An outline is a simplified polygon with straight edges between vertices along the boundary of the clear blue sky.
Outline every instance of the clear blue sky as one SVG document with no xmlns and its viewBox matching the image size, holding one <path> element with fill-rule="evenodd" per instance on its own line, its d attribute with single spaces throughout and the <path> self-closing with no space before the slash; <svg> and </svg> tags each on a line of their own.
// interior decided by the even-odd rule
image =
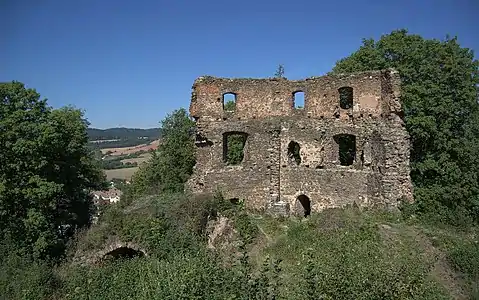
<svg viewBox="0 0 479 300">
<path fill-rule="evenodd" d="M 446 34 L 457 35 L 462 46 L 479 51 L 479 24 L 478 20 L 479 0 L 404 0 L 398 1 L 362 0 L 353 1 L 291 0 L 243 0 L 239 1 L 217 0 L 138 0 L 134 1 L 110 0 L 56 0 L 0 0 L 0 24 L 2 31 L 0 38 L 0 81 L 18 80 L 35 89 L 55 108 L 70 104 L 85 110 L 92 127 L 104 128 L 120 126 L 143 128 L 158 126 L 158 122 L 168 113 L 179 107 L 188 108 L 192 84 L 196 77 L 203 75 L 231 77 L 267 77 L 273 75 L 278 64 L 285 64 L 285 76 L 292 79 L 323 75 L 331 69 L 337 60 L 352 53 L 360 46 L 362 38 L 372 37 L 376 39 L 395 29 L 404 28 L 428 38 L 444 38 Z"/>
</svg>

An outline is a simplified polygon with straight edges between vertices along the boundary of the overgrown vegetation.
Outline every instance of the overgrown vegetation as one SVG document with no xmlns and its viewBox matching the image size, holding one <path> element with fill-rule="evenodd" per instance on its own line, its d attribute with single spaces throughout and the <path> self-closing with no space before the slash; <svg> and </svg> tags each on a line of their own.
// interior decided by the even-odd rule
<svg viewBox="0 0 479 300">
<path fill-rule="evenodd" d="M 195 162 L 195 151 L 193 142 L 193 131 L 195 124 L 189 117 L 185 109 L 182 108 L 169 114 L 161 121 L 162 129 L 162 142 L 159 146 L 157 152 L 153 152 L 151 157 L 147 163 L 142 165 L 132 178 L 133 183 L 127 191 L 123 203 L 127 203 L 136 197 L 143 195 L 170 192 L 183 192 L 184 188 L 184 184 L 192 172 Z"/>
<path fill-rule="evenodd" d="M 53 109 L 47 105 L 46 100 L 41 100 L 39 94 L 34 89 L 28 89 L 19 81 L 9 83 L 0 83 L 0 163 L 0 240 L 10 240 L 15 247 L 37 258 L 57 258 L 61 256 L 69 239 L 77 229 L 88 226 L 91 220 L 92 204 L 89 192 L 93 189 L 102 189 L 106 187 L 105 178 L 87 146 L 88 138 L 86 131 L 88 124 L 80 110 L 69 107 Z"/>
<path fill-rule="evenodd" d="M 239 133 L 232 133 L 234 134 L 229 134 L 225 136 L 226 142 L 225 140 L 226 146 L 226 153 L 225 162 L 229 165 L 236 165 L 242 162 L 244 158 L 244 149 L 247 138 L 245 134 Z"/>
<path fill-rule="evenodd" d="M 227 202 L 220 194 L 193 196 L 184 193 L 184 185 L 194 167 L 193 123 L 184 109 L 175 110 L 161 122 L 163 142 L 147 163 L 141 166 L 129 185 L 123 185 L 124 196 L 118 204 L 104 207 L 98 223 L 89 227 L 92 206 L 88 191 L 105 187 L 100 167 L 88 149 L 87 124 L 80 111 L 70 108 L 55 110 L 49 108 L 36 92 L 16 82 L 0 85 L 0 158 L 0 298 L 13 299 L 369 299 L 479 299 L 478 187 L 477 166 L 479 127 L 477 95 L 478 65 L 469 51 L 459 47 L 455 38 L 444 41 L 426 40 L 403 31 L 395 31 L 376 42 L 368 40 L 353 56 L 339 61 L 333 72 L 339 72 L 396 67 L 403 77 L 403 101 L 406 108 L 406 123 L 413 140 L 412 164 L 417 204 L 402 206 L 402 214 L 355 208 L 333 209 L 304 218 L 275 219 L 245 211 L 242 199 Z M 138 244 L 147 256 L 133 259 L 99 260 L 97 264 L 77 265 L 72 258 L 93 257 L 112 239 Z M 231 158 L 241 161 L 240 147 L 230 144 Z M 222 238 L 212 242 L 211 234 L 215 229 Z M 300 148 L 292 146 L 291 157 L 299 156 Z M 352 147 L 345 147 L 344 151 L 349 153 Z"/>
</svg>

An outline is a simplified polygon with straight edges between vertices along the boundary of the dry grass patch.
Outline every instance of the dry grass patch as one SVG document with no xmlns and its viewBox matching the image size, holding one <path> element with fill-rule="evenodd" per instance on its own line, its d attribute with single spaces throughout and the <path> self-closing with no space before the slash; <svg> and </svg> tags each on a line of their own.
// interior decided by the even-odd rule
<svg viewBox="0 0 479 300">
<path fill-rule="evenodd" d="M 138 167 L 134 167 L 132 168 L 125 168 L 119 169 L 105 170 L 106 176 L 107 174 L 107 179 L 110 180 L 113 178 L 123 179 L 128 180 L 130 180 L 132 176 L 138 169 Z"/>
<path fill-rule="evenodd" d="M 111 152 L 110 155 L 113 156 L 132 154 L 143 150 L 144 151 L 154 150 L 158 148 L 160 140 L 156 140 L 148 144 L 143 144 L 131 147 L 111 148 L 109 148 L 101 149 L 102 154 L 106 154 L 107 152 Z"/>
<path fill-rule="evenodd" d="M 146 162 L 147 160 L 151 158 L 152 155 L 149 153 L 145 153 L 140 156 L 141 157 L 134 158 L 130 158 L 122 160 L 120 161 L 125 164 L 128 163 L 135 163 L 135 162 L 139 164 Z"/>
</svg>

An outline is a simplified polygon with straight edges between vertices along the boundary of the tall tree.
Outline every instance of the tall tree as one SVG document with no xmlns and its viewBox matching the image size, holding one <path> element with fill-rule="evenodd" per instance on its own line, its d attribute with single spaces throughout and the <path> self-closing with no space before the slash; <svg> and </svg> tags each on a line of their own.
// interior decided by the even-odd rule
<svg viewBox="0 0 479 300">
<path fill-rule="evenodd" d="M 284 71 L 285 73 L 284 66 L 281 64 L 279 64 L 274 76 L 277 78 L 284 78 Z"/>
<path fill-rule="evenodd" d="M 89 191 L 104 188 L 105 178 L 100 168 L 96 165 L 91 152 L 88 147 L 87 124 L 81 111 L 69 107 L 56 110 L 48 107 L 45 99 L 41 100 L 39 95 L 34 89 L 28 89 L 20 82 L 0 83 L 0 235 L 2 239 L 8 237 L 28 252 L 34 254 L 38 257 L 53 256 L 61 254 L 66 242 L 76 229 L 89 224 L 92 205 Z"/>
<path fill-rule="evenodd" d="M 402 81 L 402 91 L 401 98 L 405 114 L 405 121 L 412 140 L 411 159 L 411 174 L 415 189 L 415 195 L 420 212 L 438 212 L 443 218 L 452 221 L 459 215 L 468 215 L 479 221 L 479 117 L 478 94 L 479 74 L 478 70 L 479 62 L 475 59 L 472 51 L 459 45 L 457 38 L 446 37 L 444 41 L 425 39 L 418 35 L 410 34 L 405 30 L 398 30 L 383 36 L 377 41 L 370 39 L 363 40 L 363 45 L 351 55 L 338 61 L 331 73 L 342 73 L 390 68 L 399 70 Z"/>
<path fill-rule="evenodd" d="M 193 140 L 194 129 L 195 124 L 189 117 L 187 111 L 181 108 L 167 115 L 161 122 L 161 128 L 162 136 L 160 145 L 157 152 L 153 154 L 152 158 L 135 173 L 132 179 L 132 184 L 128 191 L 131 196 L 168 191 L 171 192 L 182 192 L 186 181 L 192 173 L 195 162 L 195 150 Z"/>
</svg>

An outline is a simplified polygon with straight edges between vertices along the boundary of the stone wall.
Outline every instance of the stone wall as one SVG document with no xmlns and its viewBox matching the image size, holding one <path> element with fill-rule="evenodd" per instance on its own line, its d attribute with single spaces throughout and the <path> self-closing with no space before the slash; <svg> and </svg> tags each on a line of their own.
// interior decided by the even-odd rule
<svg viewBox="0 0 479 300">
<path fill-rule="evenodd" d="M 221 191 L 227 199 L 244 199 L 247 207 L 257 210 L 268 210 L 285 214 L 303 214 L 307 208 L 297 198 L 306 196 L 313 211 L 355 203 L 360 206 L 396 206 L 401 198 L 412 202 L 412 186 L 409 175 L 409 137 L 404 127 L 399 99 L 400 84 L 399 75 L 394 69 L 343 75 L 316 77 L 304 80 L 292 81 L 284 79 L 230 79 L 210 77 L 200 77 L 194 82 L 190 110 L 190 114 L 197 122 L 197 162 L 194 172 L 187 185 L 188 189 L 195 193 Z M 226 136 L 231 133 L 243 133 L 246 137 L 243 161 L 237 165 L 229 165 L 225 162 Z M 355 136 L 355 156 L 350 165 L 341 165 L 339 140 L 342 135 Z M 236 95 L 236 110 L 232 112 L 223 110 L 223 96 L 226 92 Z M 287 152 L 291 141 L 299 144 L 301 161 L 299 166 Z M 344 88 L 352 89 L 352 105 L 340 105 L 340 91 Z M 294 94 L 299 91 L 304 92 L 304 108 L 300 109 L 294 107 Z"/>
</svg>

